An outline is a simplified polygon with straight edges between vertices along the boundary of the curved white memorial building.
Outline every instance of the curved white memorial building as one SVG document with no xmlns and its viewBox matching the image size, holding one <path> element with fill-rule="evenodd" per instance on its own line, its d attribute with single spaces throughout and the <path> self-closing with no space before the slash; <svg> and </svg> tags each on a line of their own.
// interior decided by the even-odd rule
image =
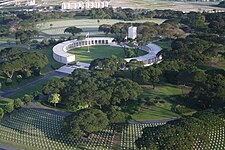
<svg viewBox="0 0 225 150">
<path fill-rule="evenodd" d="M 120 45 L 116 45 L 113 41 L 115 39 L 108 37 L 93 37 L 89 38 L 85 38 L 84 40 L 72 40 L 63 42 L 58 44 L 53 47 L 53 58 L 57 61 L 61 63 L 66 64 L 76 61 L 75 55 L 73 54 L 67 53 L 67 51 L 73 49 L 77 47 L 91 46 L 96 45 L 105 45 L 114 46 L 118 46 Z M 157 55 L 162 49 L 161 47 L 155 44 L 151 43 L 149 43 L 149 44 L 141 48 L 145 51 L 148 52 L 147 54 L 142 56 L 130 58 L 128 58 L 124 59 L 128 62 L 133 59 L 135 59 L 143 62 L 145 66 L 150 66 L 150 65 L 159 63 L 162 61 L 162 57 L 160 54 L 159 56 Z"/>
<path fill-rule="evenodd" d="M 91 46 L 96 45 L 112 45 L 113 43 L 113 38 L 107 37 L 95 37 L 91 38 L 86 38 L 83 40 L 72 40 L 63 42 L 58 44 L 53 47 L 53 58 L 57 61 L 61 63 L 66 64 L 73 62 L 76 60 L 74 54 L 67 53 L 67 51 L 73 49 L 77 47 Z"/>
</svg>

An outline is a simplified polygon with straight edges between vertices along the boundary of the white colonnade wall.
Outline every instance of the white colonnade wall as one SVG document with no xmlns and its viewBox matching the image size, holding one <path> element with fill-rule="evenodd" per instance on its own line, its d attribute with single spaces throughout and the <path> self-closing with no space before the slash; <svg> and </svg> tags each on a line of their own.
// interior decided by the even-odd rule
<svg viewBox="0 0 225 150">
<path fill-rule="evenodd" d="M 74 54 L 67 53 L 67 51 L 73 49 L 77 47 L 91 46 L 96 45 L 110 45 L 114 44 L 113 42 L 113 38 L 107 37 L 93 37 L 89 38 L 85 38 L 84 40 L 76 40 L 78 39 L 66 41 L 58 44 L 53 47 L 53 57 L 56 61 L 61 63 L 66 64 L 76 61 L 75 56 Z"/>
<path fill-rule="evenodd" d="M 73 49 L 77 47 L 91 46 L 96 45 L 104 45 L 115 46 L 119 46 L 112 41 L 115 39 L 108 37 L 93 37 L 89 38 L 85 38 L 84 40 L 76 40 L 78 39 L 66 41 L 58 44 L 53 47 L 53 57 L 56 61 L 61 63 L 66 64 L 76 61 L 75 55 L 73 54 L 68 53 L 67 51 Z M 135 59 L 143 62 L 145 66 L 150 66 L 150 65 L 159 63 L 162 61 L 162 57 L 160 54 L 159 56 L 157 55 L 162 49 L 161 47 L 155 44 L 151 43 L 150 43 L 147 45 L 142 47 L 141 49 L 147 52 L 147 54 L 142 56 L 130 58 L 128 58 L 124 59 L 128 62 L 133 59 Z"/>
</svg>

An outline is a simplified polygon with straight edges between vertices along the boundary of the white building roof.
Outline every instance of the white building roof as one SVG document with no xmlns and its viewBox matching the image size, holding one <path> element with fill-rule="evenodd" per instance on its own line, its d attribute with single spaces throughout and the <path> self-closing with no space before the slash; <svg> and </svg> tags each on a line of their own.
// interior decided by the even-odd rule
<svg viewBox="0 0 225 150">
<path fill-rule="evenodd" d="M 66 46 L 68 46 L 68 45 L 73 43 L 74 42 L 78 40 L 69 40 L 71 41 L 66 41 L 58 44 L 53 47 L 53 53 L 57 54 L 58 55 L 63 57 L 67 57 L 74 56 L 74 54 L 67 53 Z"/>
<path fill-rule="evenodd" d="M 151 43 L 147 44 L 149 45 L 146 45 L 149 49 L 150 50 L 148 54 L 142 56 L 130 58 L 128 58 L 124 59 L 128 62 L 133 59 L 135 59 L 139 61 L 143 61 L 151 59 L 156 57 L 157 53 L 158 53 L 163 49 L 161 47 L 155 44 Z"/>
</svg>

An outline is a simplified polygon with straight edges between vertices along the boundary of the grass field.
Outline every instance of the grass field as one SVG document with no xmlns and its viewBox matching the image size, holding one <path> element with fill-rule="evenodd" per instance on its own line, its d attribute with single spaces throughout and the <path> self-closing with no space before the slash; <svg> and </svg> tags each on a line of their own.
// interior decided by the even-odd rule
<svg viewBox="0 0 225 150">
<path fill-rule="evenodd" d="M 166 20 L 164 19 L 148 19 L 133 21 L 127 21 L 112 19 L 100 19 L 100 22 L 97 21 L 97 19 L 71 19 L 67 20 L 55 20 L 47 22 L 40 24 L 37 25 L 38 29 L 42 32 L 49 35 L 63 35 L 64 33 L 65 28 L 69 27 L 70 26 L 75 26 L 83 29 L 84 32 L 91 32 L 91 34 L 102 34 L 102 32 L 98 32 L 98 29 L 99 25 L 104 24 L 110 24 L 110 25 L 114 24 L 118 22 L 123 22 L 138 23 L 147 22 L 147 21 L 151 22 L 155 22 L 159 24 L 160 24 Z M 50 25 L 50 24 L 52 24 L 51 28 Z"/>
<path fill-rule="evenodd" d="M 170 40 L 159 40 L 161 41 L 153 42 L 163 48 L 167 49 L 171 49 L 171 45 L 172 41 Z"/>
<path fill-rule="evenodd" d="M 27 79 L 24 79 L 19 82 L 17 82 L 16 77 L 15 75 L 13 78 L 13 83 L 9 85 L 5 85 L 5 76 L 0 76 L 0 82 L 2 83 L 2 87 L 1 90 L 5 91 L 15 89 L 20 87 L 31 82 L 32 81 L 39 79 L 43 77 L 43 75 L 39 76 L 35 76 Z"/>
<path fill-rule="evenodd" d="M 84 47 L 78 48 L 68 51 L 69 53 L 74 54 L 75 54 L 76 58 L 76 61 L 79 61 L 89 63 L 93 60 L 99 58 L 108 58 L 112 56 L 113 55 L 124 58 L 124 53 L 123 48 L 119 47 L 108 46 L 104 46 L 100 45 L 102 46 L 91 46 L 90 48 L 90 52 L 88 52 L 88 47 Z M 143 55 L 147 53 L 144 51 L 140 51 L 140 55 Z"/>
<path fill-rule="evenodd" d="M 139 97 L 146 98 L 148 97 L 151 101 L 158 100 L 162 100 L 166 103 L 160 103 L 155 105 L 148 108 L 141 108 L 141 110 L 137 113 L 133 114 L 132 117 L 135 120 L 145 120 L 158 119 L 173 118 L 178 117 L 180 116 L 176 113 L 172 111 L 172 110 L 174 106 L 170 101 L 172 99 L 176 96 L 178 96 L 182 94 L 181 90 L 175 85 L 169 84 L 161 84 L 163 85 L 158 85 L 153 91 L 152 87 L 148 86 L 143 86 L 144 93 Z"/>
<path fill-rule="evenodd" d="M 14 99 L 17 98 L 22 98 L 25 94 L 32 95 L 33 92 L 37 91 L 41 92 L 42 89 L 44 85 L 55 79 L 60 78 L 56 76 L 52 77 L 48 78 L 50 79 L 44 80 L 42 81 L 32 86 L 31 86 L 25 90 L 19 92 L 9 97 Z"/>
</svg>

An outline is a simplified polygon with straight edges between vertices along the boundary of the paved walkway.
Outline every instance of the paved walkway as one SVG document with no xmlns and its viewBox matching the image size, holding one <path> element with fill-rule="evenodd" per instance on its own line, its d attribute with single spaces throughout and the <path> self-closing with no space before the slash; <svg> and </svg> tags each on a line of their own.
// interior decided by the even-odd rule
<svg viewBox="0 0 225 150">
<path fill-rule="evenodd" d="M 73 74 L 72 73 L 74 70 L 79 68 L 84 69 L 89 69 L 90 64 L 89 63 L 77 62 L 76 65 L 65 65 L 56 70 L 58 72 L 69 74 Z"/>
<path fill-rule="evenodd" d="M 45 76 L 36 80 L 35 80 L 31 82 L 16 89 L 5 91 L 7 92 L 1 91 L 0 92 L 0 98 L 1 96 L 4 97 L 9 97 L 21 91 L 25 90 L 30 87 L 36 85 L 34 84 L 39 84 L 37 83 L 41 82 L 45 80 L 48 80 L 50 77 L 55 76 L 59 76 L 64 77 L 68 76 L 68 74 L 54 71 L 50 72 Z"/>
<path fill-rule="evenodd" d="M 10 145 L 0 144 L 0 150 L 23 150 L 18 148 L 12 147 Z"/>
<path fill-rule="evenodd" d="M 40 104 L 38 104 L 34 101 L 30 103 L 29 106 L 24 105 L 23 108 L 26 108 L 36 110 L 43 112 L 48 113 L 55 115 L 63 116 L 64 117 L 69 115 L 70 113 L 59 110 L 44 106 Z"/>
</svg>

